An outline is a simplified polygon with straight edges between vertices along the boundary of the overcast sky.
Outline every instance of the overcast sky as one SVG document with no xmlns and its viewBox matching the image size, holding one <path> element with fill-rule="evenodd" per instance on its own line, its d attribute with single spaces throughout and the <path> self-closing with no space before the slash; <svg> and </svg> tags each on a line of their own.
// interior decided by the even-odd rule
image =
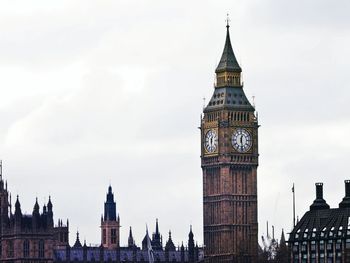
<svg viewBox="0 0 350 263">
<path fill-rule="evenodd" d="M 296 183 L 297 215 L 302 216 L 315 197 L 314 182 L 325 182 L 325 198 L 332 207 L 336 207 L 344 195 L 344 179 L 349 179 L 348 165 L 350 158 L 349 80 L 350 42 L 350 2 L 346 0 L 319 0 L 297 1 L 282 0 L 178 1 L 151 0 L 147 1 L 49 1 L 38 1 L 2 1 L 0 6 L 0 157 L 4 163 L 4 175 L 14 199 L 19 193 L 23 211 L 31 213 L 37 195 L 41 207 L 52 196 L 55 220 L 69 218 L 72 245 L 78 228 L 82 239 L 86 238 L 88 244 L 100 242 L 100 220 L 108 184 L 112 184 L 121 220 L 121 244 L 126 245 L 129 225 L 133 227 L 136 242 L 139 246 L 145 233 L 145 223 L 153 232 L 155 220 L 159 218 L 160 229 L 165 238 L 170 228 L 176 245 L 188 239 L 189 224 L 192 224 L 196 240 L 202 245 L 202 172 L 200 166 L 200 134 L 198 128 L 203 105 L 203 97 L 209 99 L 213 91 L 214 72 L 224 46 L 226 12 L 230 13 L 233 48 L 243 69 L 244 88 L 249 99 L 254 96 L 261 126 L 259 130 L 260 164 L 258 172 L 259 235 L 266 233 L 266 219 L 275 226 L 278 235 L 283 227 L 288 233 L 292 225 L 292 182 Z"/>
</svg>

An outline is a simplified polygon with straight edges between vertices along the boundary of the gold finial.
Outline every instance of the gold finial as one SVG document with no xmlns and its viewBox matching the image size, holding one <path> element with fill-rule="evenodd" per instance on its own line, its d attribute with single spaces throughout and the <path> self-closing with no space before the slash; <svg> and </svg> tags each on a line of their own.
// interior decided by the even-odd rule
<svg viewBox="0 0 350 263">
<path fill-rule="evenodd" d="M 231 26 L 229 24 L 230 22 L 229 13 L 227 13 L 226 24 L 227 24 L 226 27 L 227 27 Z"/>
</svg>

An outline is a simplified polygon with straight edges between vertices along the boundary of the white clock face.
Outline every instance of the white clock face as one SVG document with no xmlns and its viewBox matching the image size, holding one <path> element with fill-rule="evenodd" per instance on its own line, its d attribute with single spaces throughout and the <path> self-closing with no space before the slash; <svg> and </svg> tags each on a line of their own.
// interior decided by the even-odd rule
<svg viewBox="0 0 350 263">
<path fill-rule="evenodd" d="M 214 130 L 210 130 L 206 132 L 204 146 L 205 148 L 208 153 L 212 153 L 216 151 L 217 150 L 218 142 L 218 137 L 215 131 Z"/>
<path fill-rule="evenodd" d="M 233 148 L 239 152 L 248 152 L 252 145 L 252 140 L 251 136 L 247 130 L 239 128 L 240 129 L 236 129 L 232 135 L 232 144 Z"/>
</svg>

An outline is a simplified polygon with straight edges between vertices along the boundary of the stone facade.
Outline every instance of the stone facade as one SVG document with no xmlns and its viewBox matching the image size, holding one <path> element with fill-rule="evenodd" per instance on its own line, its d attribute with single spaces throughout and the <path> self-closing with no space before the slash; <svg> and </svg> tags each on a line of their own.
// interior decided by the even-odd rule
<svg viewBox="0 0 350 263">
<path fill-rule="evenodd" d="M 11 208 L 10 195 L 7 186 L 4 182 L 0 172 L 0 230 L 0 256 L 1 262 L 16 263 L 32 263 L 36 262 L 45 263 L 49 263 L 54 262 L 54 250 L 57 248 L 63 248 L 69 246 L 68 233 L 68 221 L 65 226 L 60 219 L 54 227 L 53 215 L 53 206 L 50 197 L 47 204 L 44 205 L 41 212 L 37 200 L 35 202 L 32 214 L 23 214 L 18 195 L 15 205 L 15 210 L 13 214 Z"/>
</svg>

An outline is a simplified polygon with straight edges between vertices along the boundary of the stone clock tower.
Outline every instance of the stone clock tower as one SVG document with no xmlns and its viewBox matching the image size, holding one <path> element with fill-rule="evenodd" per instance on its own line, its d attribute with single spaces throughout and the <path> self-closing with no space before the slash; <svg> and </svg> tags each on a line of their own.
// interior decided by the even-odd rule
<svg viewBox="0 0 350 263">
<path fill-rule="evenodd" d="M 216 83 L 213 95 L 205 109 L 201 122 L 201 162 L 203 173 L 203 195 L 205 262 L 235 262 L 253 263 L 257 262 L 258 244 L 257 197 L 258 136 L 258 121 L 255 115 L 255 110 L 248 100 L 244 92 L 241 77 L 242 70 L 237 61 L 232 48 L 229 33 L 229 25 L 227 25 L 226 41 L 221 59 L 216 69 Z"/>
</svg>

